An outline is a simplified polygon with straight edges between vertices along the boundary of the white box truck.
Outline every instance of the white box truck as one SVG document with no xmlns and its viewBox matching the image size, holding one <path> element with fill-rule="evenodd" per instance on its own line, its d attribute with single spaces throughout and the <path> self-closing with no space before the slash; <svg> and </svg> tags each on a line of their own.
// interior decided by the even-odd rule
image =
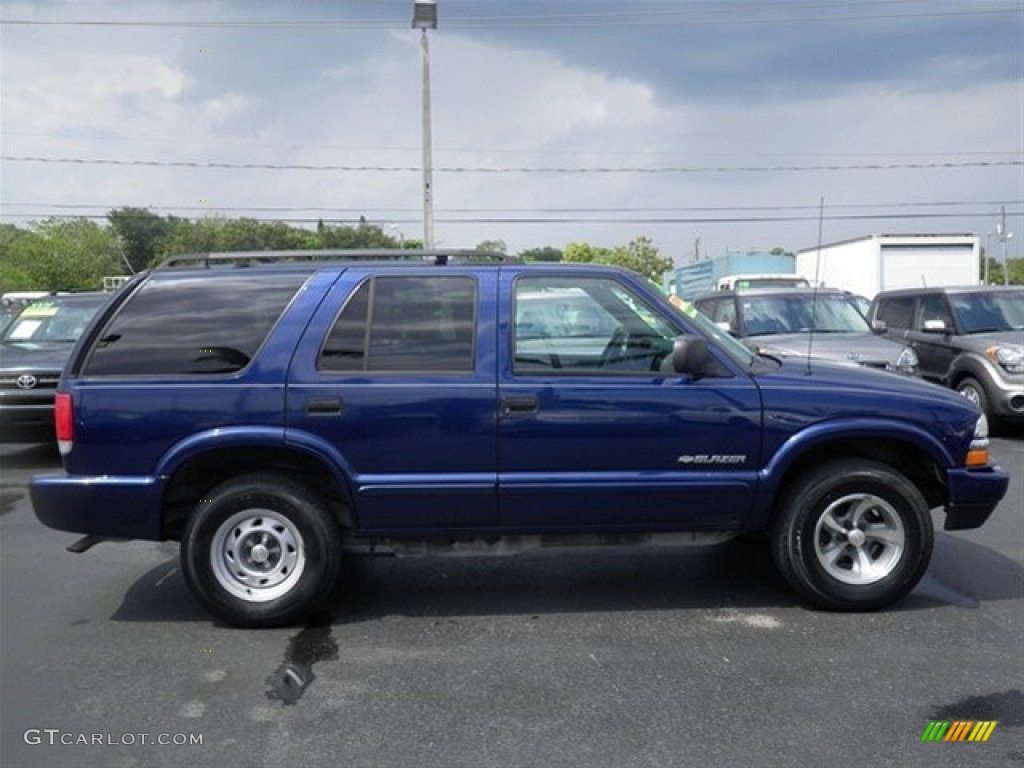
<svg viewBox="0 0 1024 768">
<path fill-rule="evenodd" d="M 822 286 L 842 289 L 871 298 L 881 290 L 930 286 L 954 286 L 975 285 L 979 284 L 980 238 L 971 234 L 910 234 L 902 235 L 880 234 L 799 250 L 796 256 L 797 273 Z"/>
</svg>

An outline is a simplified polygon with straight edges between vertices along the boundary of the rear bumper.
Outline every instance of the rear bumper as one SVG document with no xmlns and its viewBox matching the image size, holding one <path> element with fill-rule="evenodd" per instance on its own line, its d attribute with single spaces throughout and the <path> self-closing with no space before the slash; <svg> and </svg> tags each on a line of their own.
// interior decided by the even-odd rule
<svg viewBox="0 0 1024 768">
<path fill-rule="evenodd" d="M 1007 491 L 1009 480 L 1009 475 L 998 467 L 987 467 L 979 469 L 966 469 L 948 470 L 947 475 L 947 486 L 949 494 L 949 501 L 945 507 L 946 516 L 944 530 L 964 530 L 980 527 L 988 518 Z"/>
<path fill-rule="evenodd" d="M 45 525 L 58 530 L 116 538 L 161 540 L 161 502 L 164 484 L 160 478 L 148 477 L 75 477 L 63 474 L 35 476 L 29 484 L 30 498 L 37 518 Z"/>
</svg>

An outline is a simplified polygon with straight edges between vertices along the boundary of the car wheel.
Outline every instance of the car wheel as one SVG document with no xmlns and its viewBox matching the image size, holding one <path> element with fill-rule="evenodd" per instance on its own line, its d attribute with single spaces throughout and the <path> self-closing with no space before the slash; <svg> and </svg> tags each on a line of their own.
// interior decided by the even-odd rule
<svg viewBox="0 0 1024 768">
<path fill-rule="evenodd" d="M 974 377 L 966 377 L 959 382 L 957 388 L 958 392 L 977 406 L 984 413 L 988 416 L 988 403 L 984 388 Z"/>
<path fill-rule="evenodd" d="M 184 578 L 197 600 L 214 616 L 230 624 L 250 627 L 279 625 L 298 621 L 313 611 L 331 592 L 339 570 L 341 553 L 340 531 L 322 499 L 301 483 L 278 475 L 250 474 L 222 483 L 198 504 L 190 518 L 181 543 L 181 561 Z"/>
<path fill-rule="evenodd" d="M 920 492 L 905 476 L 885 465 L 870 460 L 846 459 L 823 464 L 800 477 L 781 498 L 771 534 L 773 557 L 782 575 L 803 598 L 821 607 L 833 610 L 873 610 L 888 606 L 908 594 L 924 574 L 931 557 L 934 534 L 928 506 Z"/>
</svg>

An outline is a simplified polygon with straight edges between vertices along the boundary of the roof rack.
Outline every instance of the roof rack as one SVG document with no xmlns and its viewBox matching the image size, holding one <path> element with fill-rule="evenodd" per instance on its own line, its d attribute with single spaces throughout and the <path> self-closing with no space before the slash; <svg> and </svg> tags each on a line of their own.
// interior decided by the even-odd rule
<svg viewBox="0 0 1024 768">
<path fill-rule="evenodd" d="M 451 263 L 494 264 L 518 262 L 518 258 L 498 252 L 463 250 L 377 249 L 321 249 L 317 250 L 284 250 L 217 252 L 172 256 L 157 266 L 159 270 L 186 267 L 207 268 L 224 265 L 242 267 L 265 264 L 364 261 L 399 261 L 445 265 Z"/>
</svg>

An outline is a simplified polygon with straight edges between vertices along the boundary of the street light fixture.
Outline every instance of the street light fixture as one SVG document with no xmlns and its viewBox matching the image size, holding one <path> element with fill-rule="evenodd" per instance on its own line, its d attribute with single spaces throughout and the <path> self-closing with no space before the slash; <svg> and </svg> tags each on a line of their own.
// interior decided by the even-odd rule
<svg viewBox="0 0 1024 768">
<path fill-rule="evenodd" d="M 412 28 L 421 30 L 422 92 L 423 209 L 424 229 L 424 248 L 430 251 L 434 246 L 433 197 L 432 182 L 432 148 L 431 125 L 429 47 L 427 29 L 437 29 L 437 0 L 414 0 L 414 12 L 412 22 Z"/>
</svg>

